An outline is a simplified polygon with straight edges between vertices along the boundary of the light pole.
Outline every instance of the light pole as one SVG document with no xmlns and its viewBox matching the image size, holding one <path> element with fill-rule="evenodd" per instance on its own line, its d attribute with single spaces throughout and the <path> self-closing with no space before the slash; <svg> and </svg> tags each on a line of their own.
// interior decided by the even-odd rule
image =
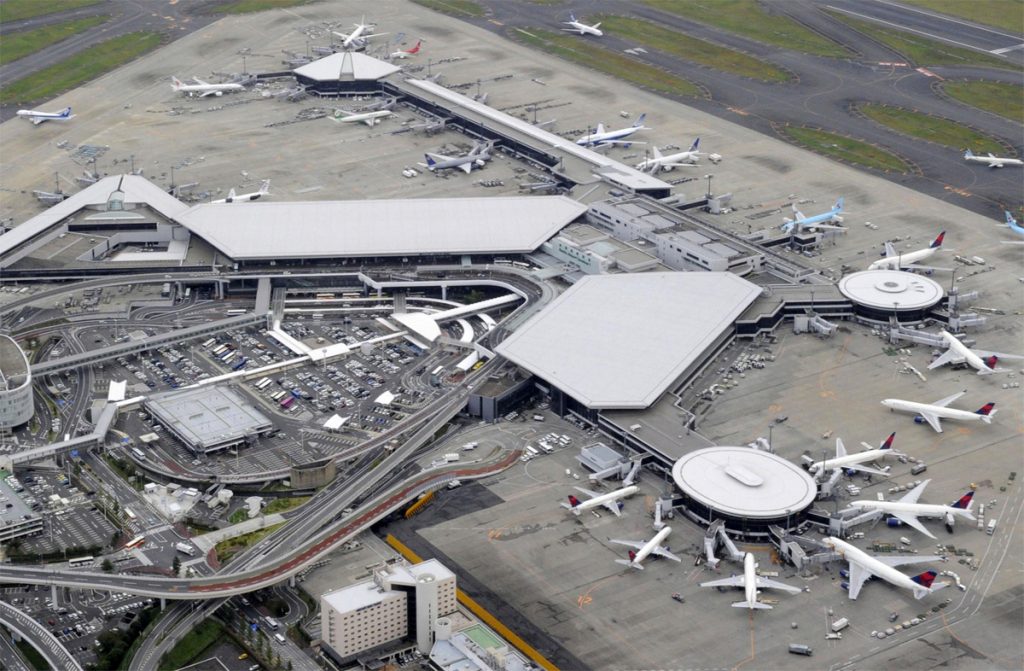
<svg viewBox="0 0 1024 671">
<path fill-rule="evenodd" d="M 713 174 L 708 174 L 704 176 L 708 180 L 707 193 L 707 197 L 709 200 L 712 196 L 711 185 Z"/>
</svg>

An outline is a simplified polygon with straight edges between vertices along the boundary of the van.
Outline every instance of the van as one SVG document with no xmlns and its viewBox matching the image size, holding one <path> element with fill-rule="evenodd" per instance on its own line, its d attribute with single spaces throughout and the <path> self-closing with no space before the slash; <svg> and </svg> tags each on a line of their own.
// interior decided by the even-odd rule
<svg viewBox="0 0 1024 671">
<path fill-rule="evenodd" d="M 917 475 L 926 471 L 927 469 L 927 464 L 920 463 L 913 467 L 910 471 L 911 475 Z"/>
<path fill-rule="evenodd" d="M 275 632 L 274 637 L 280 644 L 284 644 L 286 641 L 285 637 L 280 633 L 276 633 Z"/>
<path fill-rule="evenodd" d="M 788 647 L 788 653 L 795 654 L 807 656 L 811 656 L 813 652 L 812 648 L 806 645 L 802 644 L 790 644 Z"/>
<path fill-rule="evenodd" d="M 997 521 L 995 518 L 989 520 L 986 528 L 986 532 L 989 536 L 993 534 L 996 527 Z"/>
</svg>

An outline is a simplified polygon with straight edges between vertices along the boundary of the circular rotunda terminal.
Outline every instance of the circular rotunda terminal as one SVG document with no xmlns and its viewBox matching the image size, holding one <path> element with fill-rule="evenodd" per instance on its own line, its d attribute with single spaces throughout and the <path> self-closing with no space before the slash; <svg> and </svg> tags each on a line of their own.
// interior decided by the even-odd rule
<svg viewBox="0 0 1024 671">
<path fill-rule="evenodd" d="M 930 310 L 942 300 L 945 291 L 938 282 L 918 274 L 903 271 L 887 270 L 867 270 L 846 275 L 838 283 L 839 291 L 853 302 L 855 310 L 859 316 L 869 320 L 887 323 L 895 314 L 902 323 L 921 321 L 927 317 Z"/>
<path fill-rule="evenodd" d="M 772 524 L 787 530 L 795 528 L 801 521 L 817 495 L 817 487 L 812 477 L 797 465 L 778 456 L 748 447 L 719 446 L 697 450 L 682 457 L 673 466 L 672 475 L 677 486 L 684 496 L 686 508 L 702 523 L 708 525 L 717 520 L 722 520 L 730 534 L 764 541 Z"/>
<path fill-rule="evenodd" d="M 0 429 L 8 429 L 22 425 L 29 421 L 34 413 L 32 379 L 29 362 L 23 351 L 13 339 L 5 335 L 0 335 Z"/>
</svg>

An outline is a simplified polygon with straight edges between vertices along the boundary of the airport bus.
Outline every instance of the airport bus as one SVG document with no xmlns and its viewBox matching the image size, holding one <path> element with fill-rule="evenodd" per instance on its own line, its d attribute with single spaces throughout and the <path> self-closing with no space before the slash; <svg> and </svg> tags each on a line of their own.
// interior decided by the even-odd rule
<svg viewBox="0 0 1024 671">
<path fill-rule="evenodd" d="M 531 446 L 527 446 L 526 450 L 530 455 L 531 457 L 535 457 L 539 456 L 540 452 L 535 447 Z"/>
<path fill-rule="evenodd" d="M 440 365 L 431 371 L 431 375 L 439 375 L 444 369 L 444 365 Z"/>
<path fill-rule="evenodd" d="M 284 398 L 280 401 L 280 406 L 285 409 L 290 408 L 293 404 L 295 400 L 294 396 L 289 395 Z"/>
<path fill-rule="evenodd" d="M 202 345 L 203 348 L 209 348 L 216 344 L 216 338 L 210 338 L 209 340 L 205 341 Z"/>
<path fill-rule="evenodd" d="M 342 299 L 356 299 L 361 298 L 361 294 L 357 292 L 348 292 L 346 293 L 342 293 Z"/>
<path fill-rule="evenodd" d="M 249 359 L 242 357 L 240 361 L 239 361 L 233 365 L 232 369 L 237 371 L 241 369 L 245 366 Z"/>
<path fill-rule="evenodd" d="M 83 556 L 85 557 L 74 558 L 69 560 L 68 563 L 69 568 L 92 567 L 94 563 L 94 556 Z"/>
<path fill-rule="evenodd" d="M 265 621 L 267 625 L 271 630 L 275 631 L 279 629 L 279 623 L 274 619 L 270 617 L 264 617 Z"/>
<path fill-rule="evenodd" d="M 211 350 L 213 355 L 219 356 L 225 352 L 228 348 L 227 344 L 223 344 Z"/>
<path fill-rule="evenodd" d="M 125 514 L 125 515 L 129 520 L 133 520 L 133 521 L 137 519 L 137 517 L 129 508 L 125 507 L 123 510 Z"/>
<path fill-rule="evenodd" d="M 225 312 L 229 316 L 233 316 L 246 314 L 249 310 L 240 308 L 238 309 L 230 309 Z"/>
<path fill-rule="evenodd" d="M 184 300 L 189 300 L 191 296 L 191 287 L 186 287 L 184 293 Z"/>
<path fill-rule="evenodd" d="M 236 352 L 234 350 L 230 350 L 220 357 L 221 363 L 227 364 L 236 356 Z"/>
<path fill-rule="evenodd" d="M 326 292 L 322 293 L 317 293 L 315 297 L 318 300 L 332 300 L 336 297 L 334 293 L 329 293 Z"/>
<path fill-rule="evenodd" d="M 271 395 L 271 399 L 275 401 L 278 401 L 282 399 L 288 392 L 282 390 L 282 391 L 275 392 L 275 393 Z"/>
<path fill-rule="evenodd" d="M 272 380 L 268 377 L 264 377 L 255 384 L 256 389 L 262 391 L 272 383 Z"/>
<path fill-rule="evenodd" d="M 132 549 L 140 547 L 145 543 L 145 536 L 137 536 L 127 543 L 124 547 L 124 549 Z"/>
<path fill-rule="evenodd" d="M 134 447 L 131 450 L 133 455 L 137 458 L 141 460 L 145 460 L 147 455 L 138 448 Z"/>
<path fill-rule="evenodd" d="M 314 320 L 321 320 L 325 317 L 323 313 L 313 313 L 310 317 Z"/>
</svg>

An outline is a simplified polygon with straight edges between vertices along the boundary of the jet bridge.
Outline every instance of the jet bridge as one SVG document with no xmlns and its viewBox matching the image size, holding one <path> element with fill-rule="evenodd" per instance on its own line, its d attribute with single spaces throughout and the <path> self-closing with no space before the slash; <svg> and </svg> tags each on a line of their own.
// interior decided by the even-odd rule
<svg viewBox="0 0 1024 671">
<path fill-rule="evenodd" d="M 721 560 L 715 554 L 719 545 L 724 547 L 726 558 L 736 562 L 743 562 L 744 554 L 740 551 L 732 540 L 725 532 L 725 522 L 721 520 L 714 520 L 705 532 L 704 541 L 704 547 L 707 565 L 715 569 Z"/>
</svg>

